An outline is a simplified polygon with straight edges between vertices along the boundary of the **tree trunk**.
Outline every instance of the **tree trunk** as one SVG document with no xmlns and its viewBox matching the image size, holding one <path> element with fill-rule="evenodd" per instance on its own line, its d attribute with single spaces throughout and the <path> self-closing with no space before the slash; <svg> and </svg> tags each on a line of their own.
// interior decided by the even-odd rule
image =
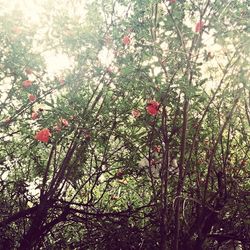
<svg viewBox="0 0 250 250">
<path fill-rule="evenodd" d="M 166 221 L 166 212 L 164 208 L 161 212 L 161 216 L 160 229 L 160 250 L 167 250 L 167 238 Z"/>
<path fill-rule="evenodd" d="M 32 219 L 31 225 L 29 229 L 20 242 L 19 250 L 28 250 L 32 249 L 35 245 L 39 245 L 38 244 L 41 239 L 42 233 L 42 225 L 47 215 L 47 213 L 48 205 L 46 200 L 43 204 L 40 204 L 38 210 L 34 215 Z"/>
</svg>

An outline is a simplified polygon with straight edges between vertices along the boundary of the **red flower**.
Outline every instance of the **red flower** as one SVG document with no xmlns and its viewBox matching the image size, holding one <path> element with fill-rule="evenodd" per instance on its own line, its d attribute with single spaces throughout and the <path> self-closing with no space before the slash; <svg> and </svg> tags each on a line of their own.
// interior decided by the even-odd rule
<svg viewBox="0 0 250 250">
<path fill-rule="evenodd" d="M 69 126 L 69 122 L 65 119 L 61 119 L 61 124 L 66 127 Z"/>
<path fill-rule="evenodd" d="M 195 28 L 195 32 L 198 33 L 202 31 L 204 24 L 204 22 L 203 21 L 199 21 L 198 23 L 197 21 Z"/>
<path fill-rule="evenodd" d="M 24 88 L 28 88 L 32 86 L 32 82 L 30 80 L 26 80 L 22 82 L 24 83 L 22 84 Z"/>
<path fill-rule="evenodd" d="M 146 108 L 147 112 L 151 115 L 154 116 L 158 114 L 160 104 L 158 102 L 151 100 L 153 101 L 149 101 Z"/>
<path fill-rule="evenodd" d="M 175 0 L 169 0 L 170 3 L 175 3 L 177 1 Z"/>
<path fill-rule="evenodd" d="M 28 97 L 30 102 L 32 102 L 36 101 L 36 96 L 31 94 L 30 93 Z"/>
<path fill-rule="evenodd" d="M 49 139 L 51 136 L 50 130 L 46 128 L 45 128 L 41 130 L 36 133 L 35 138 L 37 140 L 43 142 L 48 143 Z"/>
<path fill-rule="evenodd" d="M 135 109 L 131 111 L 131 113 L 134 118 L 138 118 L 141 114 L 142 113 L 138 110 Z"/>
<path fill-rule="evenodd" d="M 122 41 L 124 45 L 129 45 L 131 41 L 130 37 L 126 35 L 126 36 L 123 37 Z"/>
<path fill-rule="evenodd" d="M 31 116 L 32 120 L 36 120 L 39 116 L 39 114 L 35 112 L 32 112 Z"/>
</svg>

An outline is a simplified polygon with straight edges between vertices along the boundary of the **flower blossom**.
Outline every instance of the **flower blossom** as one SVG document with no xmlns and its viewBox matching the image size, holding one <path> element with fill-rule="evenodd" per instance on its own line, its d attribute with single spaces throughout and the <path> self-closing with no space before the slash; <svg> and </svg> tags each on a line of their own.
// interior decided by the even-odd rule
<svg viewBox="0 0 250 250">
<path fill-rule="evenodd" d="M 32 112 L 31 117 L 32 120 L 36 120 L 39 116 L 40 115 L 36 112 Z"/>
<path fill-rule="evenodd" d="M 197 21 L 195 28 L 195 32 L 198 33 L 202 31 L 204 24 L 204 22 L 203 21 L 199 21 L 198 23 Z"/>
<path fill-rule="evenodd" d="M 148 102 L 147 105 L 146 109 L 149 115 L 150 115 L 154 116 L 158 114 L 160 104 L 157 102 L 153 100 L 152 100 Z"/>
<path fill-rule="evenodd" d="M 131 113 L 134 118 L 138 118 L 141 114 L 141 112 L 139 110 L 135 109 L 134 108 L 131 112 Z"/>
<path fill-rule="evenodd" d="M 47 128 L 45 128 L 41 130 L 36 133 L 35 138 L 37 140 L 43 142 L 48 143 L 49 139 L 52 135 L 50 132 L 51 131 Z"/>
<path fill-rule="evenodd" d="M 36 100 L 36 96 L 31 94 L 30 93 L 28 97 L 30 102 L 35 102 Z"/>
<path fill-rule="evenodd" d="M 30 80 L 27 80 L 23 81 L 22 85 L 24 88 L 28 88 L 32 86 L 32 82 Z"/>
<path fill-rule="evenodd" d="M 131 38 L 127 35 L 125 35 L 122 40 L 123 44 L 125 45 L 129 45 L 131 42 Z"/>
</svg>

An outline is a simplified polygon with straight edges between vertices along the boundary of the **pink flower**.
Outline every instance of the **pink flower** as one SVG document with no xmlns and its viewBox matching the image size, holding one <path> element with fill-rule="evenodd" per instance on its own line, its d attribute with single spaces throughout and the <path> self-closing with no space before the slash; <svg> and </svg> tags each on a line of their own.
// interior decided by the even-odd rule
<svg viewBox="0 0 250 250">
<path fill-rule="evenodd" d="M 24 80 L 22 84 L 24 88 L 28 88 L 32 86 L 32 82 L 29 80 L 25 80 L 25 82 Z"/>
<path fill-rule="evenodd" d="M 45 128 L 41 130 L 36 133 L 35 138 L 37 140 L 43 142 L 48 143 L 50 137 L 52 136 L 49 129 L 47 128 Z"/>
<path fill-rule="evenodd" d="M 32 120 L 36 120 L 39 116 L 39 114 L 35 112 L 32 112 L 31 117 Z"/>
<path fill-rule="evenodd" d="M 175 3 L 177 1 L 175 0 L 169 0 L 170 3 Z"/>
<path fill-rule="evenodd" d="M 122 40 L 122 41 L 124 45 L 129 45 L 131 41 L 130 37 L 126 35 L 125 35 Z"/>
<path fill-rule="evenodd" d="M 138 110 L 135 109 L 131 111 L 131 113 L 134 118 L 138 118 L 141 114 L 142 113 Z"/>
<path fill-rule="evenodd" d="M 146 111 L 147 109 L 148 114 L 149 114 L 153 116 L 157 115 L 158 113 L 160 104 L 157 102 L 153 100 L 151 102 L 150 100 L 147 104 Z"/>
<path fill-rule="evenodd" d="M 36 96 L 31 94 L 30 93 L 28 97 L 30 102 L 32 102 L 36 101 Z"/>
<path fill-rule="evenodd" d="M 195 28 L 195 32 L 198 33 L 202 31 L 204 24 L 204 22 L 203 21 L 199 21 L 198 23 L 197 21 Z"/>
</svg>

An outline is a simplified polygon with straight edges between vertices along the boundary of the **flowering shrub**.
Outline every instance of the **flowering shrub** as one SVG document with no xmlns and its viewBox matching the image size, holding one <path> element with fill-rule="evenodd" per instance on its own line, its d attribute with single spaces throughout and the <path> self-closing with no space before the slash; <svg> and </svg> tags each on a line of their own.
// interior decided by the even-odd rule
<svg viewBox="0 0 250 250">
<path fill-rule="evenodd" d="M 20 8 L 11 14 L 3 0 L 0 18 L 0 82 L 1 86 L 0 99 L 0 180 L 1 184 L 0 201 L 0 249 L 179 249 L 218 249 L 224 240 L 238 239 L 247 250 L 250 229 L 248 221 L 249 187 L 249 109 L 249 30 L 247 1 L 184 1 L 180 0 L 158 1 L 60 1 L 50 1 L 49 5 L 39 4 L 36 22 Z"/>
</svg>

